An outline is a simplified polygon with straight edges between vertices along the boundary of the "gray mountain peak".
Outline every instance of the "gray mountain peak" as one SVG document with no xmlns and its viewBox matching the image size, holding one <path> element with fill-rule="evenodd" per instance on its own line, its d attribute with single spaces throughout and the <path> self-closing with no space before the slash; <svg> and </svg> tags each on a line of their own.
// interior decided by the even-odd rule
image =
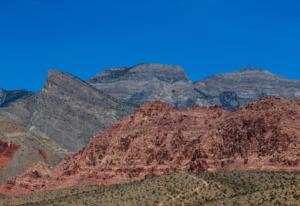
<svg viewBox="0 0 300 206">
<path fill-rule="evenodd" d="M 207 105 L 206 101 L 201 99 L 197 92 L 194 91 L 192 82 L 188 78 L 183 68 L 178 66 L 159 64 L 139 64 L 131 67 L 124 67 L 113 69 L 108 69 L 104 70 L 89 81 L 89 83 L 99 90 L 112 96 L 135 105 L 140 105 L 149 101 L 159 100 L 167 102 L 178 107 L 187 107 L 197 105 Z"/>
<path fill-rule="evenodd" d="M 144 80 L 153 80 L 157 79 L 161 81 L 170 82 L 170 83 L 180 81 L 189 81 L 187 76 L 182 68 L 178 66 L 173 65 L 155 64 L 140 64 L 130 67 L 121 67 L 106 69 L 101 72 L 89 81 L 95 83 L 105 83 L 117 81 L 132 80 L 136 80 L 140 81 Z"/>
<path fill-rule="evenodd" d="M 118 120 L 132 111 L 133 107 L 114 98 L 96 89 L 85 82 L 67 73 L 53 70 L 49 70 L 46 82 L 44 89 L 40 92 L 29 97 L 10 106 L 0 110 L 1 115 L 5 116 L 27 128 L 32 132 L 42 137 L 49 138 L 53 140 L 64 148 L 70 151 L 75 151 L 81 148 L 88 143 L 95 133 L 110 126 Z"/>
</svg>

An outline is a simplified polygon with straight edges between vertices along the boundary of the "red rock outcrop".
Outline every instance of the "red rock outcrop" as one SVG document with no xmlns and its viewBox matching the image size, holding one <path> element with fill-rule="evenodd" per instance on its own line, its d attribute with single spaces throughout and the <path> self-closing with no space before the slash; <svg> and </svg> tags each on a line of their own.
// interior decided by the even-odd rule
<svg viewBox="0 0 300 206">
<path fill-rule="evenodd" d="M 14 144 L 8 143 L 0 140 L 0 174 L 1 172 L 1 171 L 11 160 L 14 156 L 18 148 L 18 146 Z"/>
<path fill-rule="evenodd" d="M 131 115 L 112 127 L 97 135 L 83 150 L 63 161 L 56 167 L 45 173 L 34 170 L 34 176 L 31 170 L 22 176 L 13 178 L 5 185 L 1 187 L 1 193 L 8 195 L 22 194 L 37 191 L 69 187 L 81 184 L 116 184 L 146 178 L 150 176 L 174 172 L 191 172 L 195 173 L 204 172 L 239 170 L 277 171 L 300 172 L 300 100 L 290 101 L 277 98 L 267 98 L 246 106 L 234 112 L 229 112 L 217 107 L 203 108 L 198 107 L 182 110 L 175 109 L 164 103 L 158 101 L 146 104 Z"/>
</svg>

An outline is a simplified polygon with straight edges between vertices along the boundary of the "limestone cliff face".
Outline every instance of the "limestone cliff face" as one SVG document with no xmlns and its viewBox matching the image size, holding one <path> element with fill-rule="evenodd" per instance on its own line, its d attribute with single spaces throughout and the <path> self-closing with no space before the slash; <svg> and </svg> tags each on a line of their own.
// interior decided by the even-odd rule
<svg viewBox="0 0 300 206">
<path fill-rule="evenodd" d="M 108 69 L 103 71 L 90 80 L 88 82 L 98 89 L 116 98 L 121 99 L 137 106 L 149 101 L 160 100 L 180 108 L 184 108 L 199 105 L 203 106 L 208 105 L 206 101 L 198 92 L 194 91 L 193 85 L 182 68 L 177 66 L 158 64 L 140 64 L 135 66 L 126 68 L 118 68 Z"/>
<path fill-rule="evenodd" d="M 98 131 L 108 127 L 124 116 L 132 111 L 132 107 L 97 90 L 85 82 L 69 74 L 62 72 L 50 70 L 48 74 L 46 85 L 42 91 L 14 104 L 0 110 L 0 114 L 18 123 L 27 128 L 33 133 L 39 136 L 52 139 L 63 148 L 69 151 L 75 151 L 81 148 L 89 142 L 91 137 Z"/>
</svg>

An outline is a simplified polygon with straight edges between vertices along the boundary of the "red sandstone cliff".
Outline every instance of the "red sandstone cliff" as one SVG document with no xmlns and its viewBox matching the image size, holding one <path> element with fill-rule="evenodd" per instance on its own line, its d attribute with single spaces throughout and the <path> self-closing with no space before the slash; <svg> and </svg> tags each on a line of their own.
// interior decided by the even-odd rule
<svg viewBox="0 0 300 206">
<path fill-rule="evenodd" d="M 300 172 L 300 100 L 290 101 L 277 98 L 267 98 L 244 107 L 234 112 L 228 112 L 218 107 L 204 108 L 197 107 L 184 110 L 179 110 L 159 101 L 146 104 L 131 115 L 112 127 L 97 135 L 83 150 L 63 161 L 56 167 L 52 169 L 44 165 L 28 170 L 23 176 L 14 178 L 7 182 L 1 189 L 1 193 L 11 195 L 26 193 L 37 191 L 74 186 L 78 184 L 110 184 L 121 183 L 145 178 L 151 176 L 174 172 L 203 172 L 239 170 L 277 171 Z"/>
</svg>

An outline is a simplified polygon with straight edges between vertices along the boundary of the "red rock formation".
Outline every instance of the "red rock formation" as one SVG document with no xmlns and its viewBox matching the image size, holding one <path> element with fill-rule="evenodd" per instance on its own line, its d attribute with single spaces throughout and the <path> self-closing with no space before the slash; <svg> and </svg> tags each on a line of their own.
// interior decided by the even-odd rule
<svg viewBox="0 0 300 206">
<path fill-rule="evenodd" d="M 218 107 L 204 108 L 194 108 L 183 110 L 179 110 L 160 102 L 154 102 L 146 104 L 140 108 L 133 114 L 112 127 L 99 134 L 82 150 L 62 162 L 56 167 L 50 170 L 46 174 L 38 171 L 33 174 L 31 170 L 22 176 L 12 179 L 0 189 L 2 194 L 12 195 L 44 190 L 68 187 L 80 184 L 116 184 L 146 178 L 150 176 L 174 172 L 191 172 L 195 173 L 204 172 L 239 170 L 277 171 L 300 172 L 300 100 L 291 101 L 275 98 L 267 98 L 244 107 L 234 112 L 227 112 Z"/>
<path fill-rule="evenodd" d="M 17 145 L 8 143 L 0 140 L 0 172 L 11 160 L 16 152 L 18 148 L 18 146 Z"/>
</svg>

